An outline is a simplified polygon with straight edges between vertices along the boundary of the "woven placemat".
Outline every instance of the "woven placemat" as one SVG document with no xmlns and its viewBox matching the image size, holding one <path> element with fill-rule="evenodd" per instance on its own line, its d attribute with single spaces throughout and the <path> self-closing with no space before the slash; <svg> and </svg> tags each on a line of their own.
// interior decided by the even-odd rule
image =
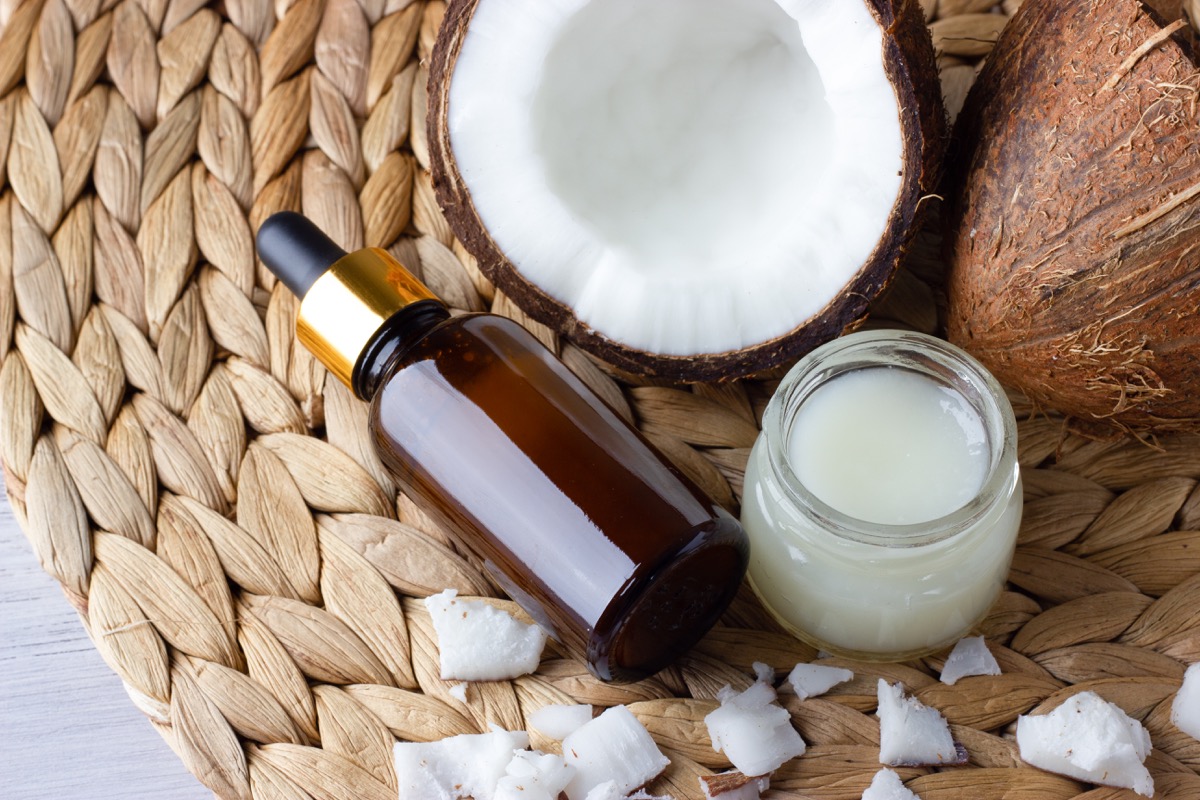
<svg viewBox="0 0 1200 800">
<path fill-rule="evenodd" d="M 729 766 L 711 747 L 702 721 L 722 685 L 747 686 L 755 659 L 784 670 L 816 653 L 779 631 L 745 590 L 715 631 L 674 667 L 636 685 L 604 686 L 551 648 L 536 674 L 508 682 L 472 684 L 462 704 L 439 678 L 432 626 L 419 598 L 450 586 L 467 595 L 500 596 L 490 580 L 396 488 L 369 448 L 365 407 L 293 342 L 294 299 L 255 261 L 251 234 L 271 211 L 301 209 L 348 248 L 386 246 L 455 307 L 524 317 L 480 275 L 439 214 L 426 169 L 425 67 L 445 5 L 437 0 L 227 0 L 211 7 L 192 0 L 3 0 L 0 9 L 0 452 L 10 501 L 46 571 L 61 583 L 103 657 L 128 685 L 131 696 L 199 780 L 223 798 L 396 798 L 391 744 L 486 730 L 490 723 L 521 730 L 529 713 L 547 703 L 629 704 L 673 762 L 650 790 L 694 799 L 698 776 Z M 940 685 L 937 658 L 897 665 L 854 664 L 856 679 L 818 699 L 783 698 L 810 749 L 772 778 L 771 797 L 857 798 L 878 768 L 875 678 L 898 680 L 945 715 L 972 758 L 965 768 L 898 770 L 923 798 L 1113 798 L 1126 796 L 1032 769 L 1019 762 L 1011 731 L 1017 715 L 1051 706 L 1073 691 L 1094 690 L 1145 723 L 1156 747 L 1148 762 L 1162 797 L 1200 798 L 1200 744 L 1172 728 L 1168 708 L 1185 666 L 1200 658 L 1200 436 L 1140 443 L 1088 441 L 1017 401 L 1027 502 L 1021 541 L 1007 590 L 983 626 L 1005 674 Z M 533 323 L 537 335 L 721 503 L 736 509 L 746 458 L 775 379 L 678 388 L 619 376 Z M 955 112 L 1014 1 L 928 0 L 949 106 Z M 937 331 L 941 266 L 936 235 L 924 233 L 868 325 Z"/>
</svg>

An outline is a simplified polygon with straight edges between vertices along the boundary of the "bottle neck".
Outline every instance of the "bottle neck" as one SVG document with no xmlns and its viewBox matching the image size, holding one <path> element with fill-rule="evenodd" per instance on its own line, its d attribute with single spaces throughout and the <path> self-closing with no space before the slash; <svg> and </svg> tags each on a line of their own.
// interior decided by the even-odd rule
<svg viewBox="0 0 1200 800">
<path fill-rule="evenodd" d="M 365 248 L 341 257 L 313 282 L 301 301 L 296 320 L 297 339 L 341 381 L 353 388 L 355 365 L 362 361 L 363 353 L 401 309 L 427 301 L 438 302 L 436 296 L 403 266 L 385 251 L 375 248 Z"/>
<path fill-rule="evenodd" d="M 389 373 L 391 364 L 433 328 L 449 318 L 450 314 L 445 305 L 437 300 L 422 300 L 406 306 L 395 313 L 377 330 L 363 349 L 353 369 L 351 384 L 353 391 L 361 400 L 370 401 Z"/>
</svg>

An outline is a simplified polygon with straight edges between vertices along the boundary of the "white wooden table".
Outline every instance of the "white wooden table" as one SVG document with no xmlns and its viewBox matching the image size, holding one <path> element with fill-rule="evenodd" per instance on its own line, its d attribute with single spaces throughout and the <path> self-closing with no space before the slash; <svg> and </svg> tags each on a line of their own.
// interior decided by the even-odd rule
<svg viewBox="0 0 1200 800">
<path fill-rule="evenodd" d="M 0 492 L 0 799 L 16 800 L 212 800 L 213 795 L 191 776 L 122 690 L 121 683 L 93 649 L 78 617 L 59 590 L 57 583 L 42 571 Z"/>
</svg>

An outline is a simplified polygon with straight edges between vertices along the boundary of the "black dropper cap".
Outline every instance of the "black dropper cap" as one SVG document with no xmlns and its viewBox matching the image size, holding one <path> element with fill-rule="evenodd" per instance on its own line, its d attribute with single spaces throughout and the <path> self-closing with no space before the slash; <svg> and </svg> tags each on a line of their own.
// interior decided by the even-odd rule
<svg viewBox="0 0 1200 800">
<path fill-rule="evenodd" d="M 327 236 L 319 227 L 302 215 L 291 211 L 282 211 L 271 215 L 260 227 L 256 240 L 259 255 L 264 263 L 292 292 L 298 298 L 303 299 L 314 282 L 347 253 Z"/>
<path fill-rule="evenodd" d="M 258 230 L 257 243 L 260 258 L 300 301 L 296 314 L 296 338 L 336 376 L 363 398 L 367 397 L 356 383 L 356 366 L 368 350 L 383 341 L 377 334 L 388 331 L 387 323 L 405 309 L 421 309 L 422 318 L 446 319 L 448 311 L 440 300 L 388 252 L 378 248 L 362 248 L 348 254 L 307 218 L 294 212 L 279 212 L 269 217 Z"/>
</svg>

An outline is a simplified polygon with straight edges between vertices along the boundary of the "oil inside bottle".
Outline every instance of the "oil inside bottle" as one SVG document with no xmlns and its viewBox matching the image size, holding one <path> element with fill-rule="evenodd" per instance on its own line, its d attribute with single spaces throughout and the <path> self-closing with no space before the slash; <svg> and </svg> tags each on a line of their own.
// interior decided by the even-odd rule
<svg viewBox="0 0 1200 800">
<path fill-rule="evenodd" d="M 484 562 L 505 589 L 561 641 L 585 659 L 602 679 L 633 679 L 658 670 L 694 642 L 714 622 L 736 591 L 747 554 L 739 524 L 707 498 L 523 328 L 502 317 L 468 314 L 439 324 L 382 371 L 371 414 L 377 449 L 408 491 L 417 497 Z"/>
<path fill-rule="evenodd" d="M 749 545 L 738 521 L 718 507 L 519 324 L 488 313 L 451 317 L 445 305 L 387 252 L 370 248 L 347 254 L 302 215 L 282 211 L 269 217 L 257 234 L 262 261 L 301 299 L 296 335 L 335 375 L 371 404 L 370 426 L 376 450 L 404 489 L 481 561 L 506 591 L 602 680 L 633 680 L 659 670 L 688 648 L 713 624 L 735 594 L 746 568 Z"/>
</svg>

